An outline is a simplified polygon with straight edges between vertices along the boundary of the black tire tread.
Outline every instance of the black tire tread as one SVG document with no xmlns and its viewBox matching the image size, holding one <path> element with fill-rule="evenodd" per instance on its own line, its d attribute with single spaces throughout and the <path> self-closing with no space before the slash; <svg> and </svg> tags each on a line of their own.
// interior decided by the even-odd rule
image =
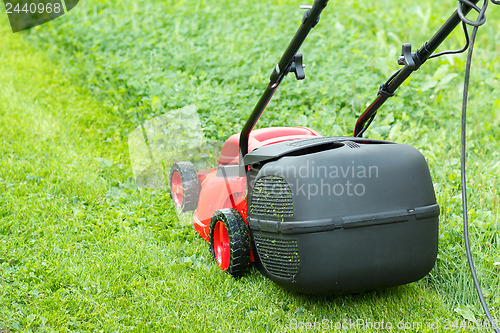
<svg viewBox="0 0 500 333">
<path fill-rule="evenodd" d="M 169 188 L 171 197 L 173 197 L 171 185 L 172 177 L 175 172 L 179 172 L 181 178 L 183 190 L 183 203 L 181 207 L 178 207 L 182 212 L 193 211 L 197 208 L 200 190 L 200 186 L 197 173 L 195 167 L 191 162 L 185 161 L 181 161 L 172 164 L 170 171 L 169 182 Z"/>
<path fill-rule="evenodd" d="M 230 248 L 230 261 L 227 273 L 236 278 L 243 276 L 248 270 L 250 263 L 250 252 L 251 246 L 249 232 L 248 228 L 239 212 L 235 209 L 225 209 L 217 210 L 212 217 L 211 221 L 209 234 L 211 251 L 214 258 L 215 256 L 213 241 L 213 237 L 215 225 L 219 221 L 223 222 L 228 233 Z"/>
</svg>

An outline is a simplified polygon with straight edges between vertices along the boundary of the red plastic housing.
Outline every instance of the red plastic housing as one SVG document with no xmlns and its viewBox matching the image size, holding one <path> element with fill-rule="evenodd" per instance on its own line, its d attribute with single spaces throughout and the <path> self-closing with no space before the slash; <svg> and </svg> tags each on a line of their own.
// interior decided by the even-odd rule
<svg viewBox="0 0 500 333">
<path fill-rule="evenodd" d="M 216 210 L 226 208 L 233 208 L 237 210 L 246 222 L 248 214 L 246 196 L 246 177 L 216 177 L 217 168 L 213 168 L 199 171 L 198 176 L 201 186 L 198 204 L 197 208 L 193 216 L 193 221 L 195 228 L 198 232 L 205 240 L 209 241 L 209 233 L 210 223 L 212 216 Z M 317 131 L 304 127 L 272 127 L 255 130 L 251 132 L 249 140 L 249 152 L 260 147 L 280 142 L 322 136 Z M 234 134 L 225 143 L 222 148 L 218 165 L 237 165 L 239 161 L 239 134 Z"/>
</svg>

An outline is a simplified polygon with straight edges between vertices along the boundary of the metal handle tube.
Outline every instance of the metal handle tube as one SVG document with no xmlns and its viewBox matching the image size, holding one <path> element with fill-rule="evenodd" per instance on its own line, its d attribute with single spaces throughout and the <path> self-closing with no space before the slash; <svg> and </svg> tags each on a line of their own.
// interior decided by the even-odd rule
<svg viewBox="0 0 500 333">
<path fill-rule="evenodd" d="M 240 134 L 239 145 L 240 155 L 239 160 L 241 177 L 246 174 L 246 170 L 243 159 L 248 152 L 248 147 L 249 135 L 252 130 L 283 79 L 288 72 L 295 56 L 311 29 L 315 26 L 319 19 L 320 14 L 327 4 L 328 0 L 315 0 L 311 9 L 307 11 L 301 25 L 273 71 L 270 78 L 270 82 L 251 113 Z"/>
<path fill-rule="evenodd" d="M 408 65 L 407 65 L 400 70 L 389 83 L 386 87 L 386 94 L 379 94 L 369 107 L 366 109 L 356 124 L 354 134 L 355 137 L 361 137 L 364 131 L 366 122 L 370 119 L 385 102 L 388 98 L 392 96 L 398 87 L 416 70 L 427 60 L 442 43 L 461 22 L 462 22 L 456 10 L 430 40 L 423 45 L 416 53 L 420 62 L 416 67 L 412 68 Z M 469 6 L 465 6 L 463 9 L 464 14 L 467 14 L 473 8 Z M 480 0 L 471 0 L 472 3 L 476 4 Z"/>
</svg>

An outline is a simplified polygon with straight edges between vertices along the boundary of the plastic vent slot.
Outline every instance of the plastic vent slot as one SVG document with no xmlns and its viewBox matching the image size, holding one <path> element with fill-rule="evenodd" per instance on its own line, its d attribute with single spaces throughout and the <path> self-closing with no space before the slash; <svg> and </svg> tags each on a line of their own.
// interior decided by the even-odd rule
<svg viewBox="0 0 500 333">
<path fill-rule="evenodd" d="M 266 176 L 258 179 L 255 183 L 252 194 L 250 208 L 251 215 L 258 215 L 273 220 L 289 217 L 293 217 L 293 198 L 291 189 L 285 179 L 275 176 Z"/>
<path fill-rule="evenodd" d="M 341 142 L 343 143 L 349 147 L 352 148 L 359 148 L 360 146 L 360 145 L 352 141 L 345 141 Z"/>
<path fill-rule="evenodd" d="M 296 240 L 285 240 L 272 238 L 259 235 L 254 235 L 254 240 L 260 260 L 269 273 L 281 278 L 291 279 L 299 272 L 300 260 L 298 252 L 298 244 Z"/>
</svg>

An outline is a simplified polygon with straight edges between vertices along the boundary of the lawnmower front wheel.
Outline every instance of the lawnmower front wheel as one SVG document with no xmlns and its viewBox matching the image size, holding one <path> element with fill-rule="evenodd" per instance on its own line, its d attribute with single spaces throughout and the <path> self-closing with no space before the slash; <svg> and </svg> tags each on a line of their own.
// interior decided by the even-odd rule
<svg viewBox="0 0 500 333">
<path fill-rule="evenodd" d="M 172 164 L 170 171 L 169 183 L 170 193 L 176 207 L 183 212 L 195 210 L 197 208 L 200 190 L 200 186 L 197 173 L 194 165 L 190 162 L 182 161 L 184 162 L 177 162 Z"/>
<path fill-rule="evenodd" d="M 246 272 L 250 264 L 250 238 L 248 228 L 239 212 L 235 209 L 222 209 L 215 212 L 211 220 L 209 237 L 211 250 L 213 255 L 221 269 L 236 278 L 243 276 Z"/>
</svg>

